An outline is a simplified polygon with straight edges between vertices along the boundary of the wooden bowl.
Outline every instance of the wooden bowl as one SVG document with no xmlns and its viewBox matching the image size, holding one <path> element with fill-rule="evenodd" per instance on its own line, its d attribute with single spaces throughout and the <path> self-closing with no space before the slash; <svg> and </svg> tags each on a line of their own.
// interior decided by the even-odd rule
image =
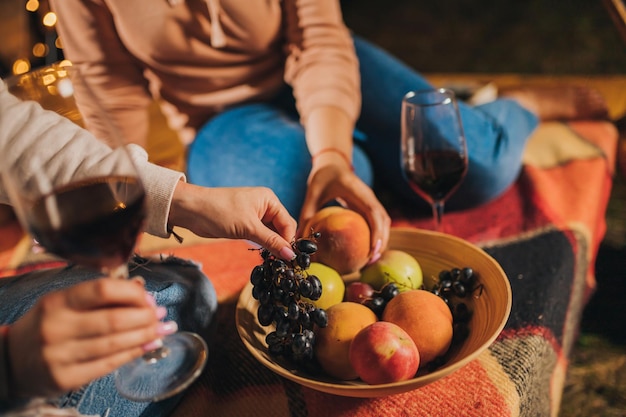
<svg viewBox="0 0 626 417">
<path fill-rule="evenodd" d="M 252 296 L 252 287 L 249 283 L 241 293 L 236 310 L 236 327 L 243 343 L 256 359 L 272 371 L 286 378 L 313 389 L 332 394 L 353 397 L 376 397 L 400 393 L 422 387 L 454 372 L 476 358 L 491 345 L 502 330 L 509 316 L 512 302 L 511 288 L 506 275 L 498 263 L 484 251 L 471 243 L 453 236 L 435 232 L 415 229 L 394 228 L 391 232 L 389 248 L 406 251 L 415 257 L 422 267 L 425 285 L 429 287 L 435 282 L 441 270 L 457 267 L 471 267 L 478 274 L 482 289 L 474 291 L 474 295 L 468 303 L 473 312 L 469 325 L 470 329 L 469 336 L 462 342 L 452 347 L 446 356 L 445 362 L 433 372 L 420 371 L 415 378 L 406 381 L 377 385 L 368 385 L 360 380 L 350 381 L 341 381 L 328 377 L 313 376 L 291 366 L 289 362 L 270 356 L 264 338 L 274 328 L 261 326 L 256 319 L 258 303 Z"/>
</svg>

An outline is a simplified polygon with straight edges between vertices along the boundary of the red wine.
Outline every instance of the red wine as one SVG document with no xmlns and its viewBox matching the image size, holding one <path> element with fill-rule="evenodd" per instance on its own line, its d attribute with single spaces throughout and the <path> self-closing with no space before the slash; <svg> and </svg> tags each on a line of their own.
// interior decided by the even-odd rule
<svg viewBox="0 0 626 417">
<path fill-rule="evenodd" d="M 142 186 L 135 178 L 108 176 L 71 184 L 57 189 L 36 201 L 29 215 L 28 221 L 32 234 L 42 246 L 51 252 L 72 262 L 99 269 L 112 269 L 126 262 L 130 256 L 142 227 L 145 216 L 145 194 Z"/>
<path fill-rule="evenodd" d="M 428 201 L 443 201 L 459 186 L 466 172 L 467 166 L 467 162 L 461 153 L 449 150 L 439 150 L 419 153 L 415 155 L 415 162 L 410 168 L 405 165 L 405 171 L 411 187 L 414 191 Z"/>
</svg>

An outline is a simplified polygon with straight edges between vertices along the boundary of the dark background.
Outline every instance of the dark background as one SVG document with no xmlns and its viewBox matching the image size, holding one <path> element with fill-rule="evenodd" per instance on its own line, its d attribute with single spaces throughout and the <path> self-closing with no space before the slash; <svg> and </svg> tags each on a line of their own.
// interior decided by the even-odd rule
<svg viewBox="0 0 626 417">
<path fill-rule="evenodd" d="M 626 58 L 625 47 L 601 0 L 436 0 L 395 0 L 391 1 L 371 0 L 342 0 L 345 21 L 354 32 L 382 46 L 421 72 L 524 73 L 549 74 L 626 74 Z"/>
<path fill-rule="evenodd" d="M 345 21 L 354 32 L 382 46 L 422 72 L 522 73 L 533 74 L 626 74 L 626 56 L 624 46 L 601 0 L 388 0 L 341 0 Z M 49 10 L 46 0 L 41 0 L 38 12 L 27 12 L 24 7 L 25 1 L 11 0 L 0 0 L 0 67 L 0 77 L 9 75 L 13 62 L 18 58 L 29 57 L 33 69 L 48 64 L 62 58 L 62 53 L 54 48 L 54 32 L 41 25 L 41 17 Z M 34 57 L 30 50 L 37 41 L 51 45 L 51 52 L 45 57 Z"/>
</svg>

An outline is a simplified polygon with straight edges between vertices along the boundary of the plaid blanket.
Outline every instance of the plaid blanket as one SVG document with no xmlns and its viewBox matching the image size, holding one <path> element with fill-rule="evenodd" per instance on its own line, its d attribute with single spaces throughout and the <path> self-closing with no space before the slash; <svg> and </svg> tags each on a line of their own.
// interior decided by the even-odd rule
<svg viewBox="0 0 626 417">
<path fill-rule="evenodd" d="M 504 329 L 492 346 L 474 361 L 443 379 L 410 392 L 384 397 L 367 399 L 336 396 L 316 391 L 276 375 L 259 363 L 244 347 L 235 328 L 235 304 L 240 291 L 248 281 L 252 267 L 260 262 L 259 254 L 243 241 L 191 239 L 180 245 L 171 241 L 160 247 L 140 245 L 144 255 L 158 253 L 195 260 L 215 285 L 221 303 L 215 337 L 211 341 L 208 365 L 200 378 L 186 393 L 173 415 L 177 417 L 192 416 L 427 416 L 437 417 L 470 416 L 557 416 L 571 348 L 576 338 L 582 309 L 595 287 L 594 263 L 606 227 L 604 217 L 612 182 L 617 136 L 614 126 L 607 122 L 543 123 L 528 144 L 522 172 L 517 182 L 496 200 L 471 210 L 446 214 L 447 232 L 463 238 L 483 248 L 501 264 L 511 282 L 513 298 L 511 315 Z M 400 206 L 390 211 L 396 227 L 430 228 L 431 218 L 414 218 Z M 6 261 L 7 255 L 0 253 L 0 263 Z"/>
<path fill-rule="evenodd" d="M 244 242 L 226 241 L 175 248 L 173 254 L 201 261 L 203 270 L 215 283 L 222 303 L 216 336 L 212 343 L 207 370 L 200 379 L 188 392 L 174 414 L 178 416 L 388 416 L 557 416 L 569 356 L 576 337 L 582 310 L 595 285 L 594 271 L 595 257 L 605 231 L 604 215 L 611 188 L 617 136 L 614 127 L 606 122 L 544 123 L 532 138 L 527 149 L 523 171 L 518 180 L 505 194 L 487 205 L 470 210 L 446 214 L 447 231 L 470 241 L 483 248 L 501 264 L 511 282 L 513 297 L 512 312 L 504 330 L 493 345 L 476 360 L 447 377 L 417 390 L 381 398 L 364 399 L 336 396 L 316 391 L 273 374 L 249 354 L 236 333 L 234 318 L 236 297 L 249 278 L 250 269 L 261 261 L 256 251 L 250 251 Z M 430 218 L 411 218 L 409 212 L 398 207 L 391 212 L 396 227 L 430 227 Z"/>
</svg>

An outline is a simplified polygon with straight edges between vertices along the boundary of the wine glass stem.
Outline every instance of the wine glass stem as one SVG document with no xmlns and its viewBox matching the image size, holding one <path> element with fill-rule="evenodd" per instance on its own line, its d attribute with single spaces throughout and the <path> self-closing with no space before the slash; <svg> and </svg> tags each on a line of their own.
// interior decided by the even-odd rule
<svg viewBox="0 0 626 417">
<path fill-rule="evenodd" d="M 154 363 L 159 360 L 165 358 L 169 353 L 169 349 L 163 346 L 160 346 L 153 350 L 145 353 L 143 356 L 144 360 L 149 363 Z M 128 265 L 124 263 L 120 265 L 107 271 L 109 276 L 114 279 L 129 279 L 129 275 Z"/>
<path fill-rule="evenodd" d="M 444 208 L 444 202 L 442 201 L 435 201 L 432 205 L 434 223 L 436 232 L 437 231 L 442 231 L 443 226 L 442 224 Z"/>
<path fill-rule="evenodd" d="M 116 267 L 108 270 L 104 271 L 111 279 L 129 279 L 130 276 L 128 266 L 125 262 Z M 144 359 L 148 362 L 152 363 L 160 358 L 167 356 L 168 350 L 163 348 L 164 347 L 160 347 L 151 352 L 145 352 Z M 133 279 L 139 279 L 143 283 L 143 278 L 137 277 Z"/>
</svg>

